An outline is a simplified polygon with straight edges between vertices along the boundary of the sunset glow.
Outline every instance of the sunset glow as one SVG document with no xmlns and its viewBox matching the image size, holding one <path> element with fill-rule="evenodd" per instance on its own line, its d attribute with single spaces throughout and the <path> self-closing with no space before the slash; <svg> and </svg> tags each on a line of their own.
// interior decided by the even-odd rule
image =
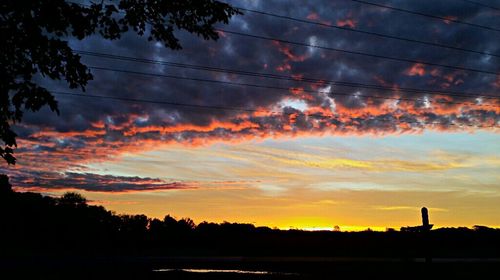
<svg viewBox="0 0 500 280">
<path fill-rule="evenodd" d="M 76 50 L 123 56 L 120 60 L 82 53 L 82 58 L 94 75 L 85 92 L 55 93 L 61 113 L 59 117 L 46 108 L 40 113 L 27 112 L 23 122 L 14 125 L 18 134 L 17 165 L 3 165 L 0 171 L 9 175 L 15 191 L 36 191 L 55 196 L 71 191 L 81 192 L 92 203 L 120 213 L 141 214 L 161 218 L 168 214 L 178 218 L 189 217 L 197 223 L 204 221 L 249 223 L 283 229 L 333 230 L 336 225 L 343 231 L 380 230 L 420 224 L 420 207 L 429 207 L 431 221 L 437 228 L 481 225 L 500 227 L 500 89 L 499 58 L 403 41 L 385 41 L 376 36 L 349 32 L 346 28 L 378 33 L 405 34 L 433 42 L 446 39 L 468 48 L 500 53 L 499 37 L 450 22 L 407 17 L 375 7 L 361 9 L 350 1 L 322 1 L 323 5 L 274 1 L 228 1 L 238 7 L 281 13 L 320 24 L 316 25 L 281 19 L 250 12 L 234 17 L 216 41 L 205 41 L 193 35 L 178 33 L 183 50 L 174 51 L 127 34 L 112 43 L 93 36 L 81 41 L 71 38 L 70 45 Z M 498 10 L 477 11 L 470 9 L 464 12 L 470 21 L 499 20 Z M 39 78 L 45 86 L 56 92 L 65 86 L 63 82 Z M 386 59 L 351 53 L 362 52 L 392 58 Z M 251 39 L 234 33 L 255 34 Z M 138 62 L 123 57 L 149 60 Z"/>
</svg>

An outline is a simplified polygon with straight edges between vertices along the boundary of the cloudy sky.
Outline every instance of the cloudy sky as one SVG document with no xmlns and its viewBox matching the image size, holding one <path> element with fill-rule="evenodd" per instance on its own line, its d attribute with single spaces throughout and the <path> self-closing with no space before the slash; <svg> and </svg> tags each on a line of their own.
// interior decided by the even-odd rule
<svg viewBox="0 0 500 280">
<path fill-rule="evenodd" d="M 70 40 L 71 47 L 82 52 L 82 59 L 91 69 L 94 76 L 85 93 L 67 90 L 65 84 L 41 79 L 40 83 L 57 93 L 61 116 L 48 111 L 29 115 L 15 129 L 19 135 L 18 164 L 13 167 L 2 167 L 18 190 L 33 190 L 55 195 L 71 190 L 79 191 L 95 203 L 121 213 L 143 213 L 157 218 L 169 214 L 196 220 L 246 222 L 282 228 L 331 228 L 338 224 L 342 229 L 383 228 L 419 224 L 419 207 L 430 207 L 431 222 L 439 226 L 500 225 L 500 19 L 499 10 L 458 0 L 387 1 L 369 0 L 375 3 L 435 15 L 442 19 L 425 17 L 349 0 L 281 1 L 249 1 L 235 0 L 228 3 L 247 9 L 244 15 L 234 17 L 228 25 L 218 25 L 220 40 L 208 42 L 189 34 L 178 32 L 183 49 L 176 52 L 130 33 L 113 42 L 94 37 L 82 41 Z M 268 15 L 254 11 L 270 13 L 300 20 Z M 495 1 L 481 0 L 483 4 L 495 5 Z"/>
</svg>

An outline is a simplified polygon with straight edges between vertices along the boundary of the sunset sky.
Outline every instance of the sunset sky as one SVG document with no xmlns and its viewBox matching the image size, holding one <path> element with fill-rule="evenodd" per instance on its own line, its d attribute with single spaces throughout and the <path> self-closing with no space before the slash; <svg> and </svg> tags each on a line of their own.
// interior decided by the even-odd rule
<svg viewBox="0 0 500 280">
<path fill-rule="evenodd" d="M 420 224 L 420 207 L 429 207 L 431 222 L 438 227 L 483 225 L 500 227 L 500 11 L 464 1 L 415 1 L 369 0 L 376 3 L 439 16 L 449 20 L 424 17 L 348 0 L 286 1 L 234 1 L 228 2 L 239 7 L 300 19 L 308 23 L 247 11 L 233 18 L 228 25 L 220 25 L 219 41 L 206 41 L 184 32 L 177 32 L 183 50 L 174 51 L 130 33 L 111 43 L 96 36 L 82 41 L 69 39 L 74 50 L 90 52 L 81 56 L 94 75 L 85 93 L 68 89 L 64 83 L 39 77 L 39 82 L 54 92 L 61 112 L 59 116 L 47 109 L 26 116 L 14 129 L 19 134 L 16 166 L 1 165 L 0 171 L 8 174 L 17 191 L 37 191 L 51 195 L 59 195 L 67 191 L 81 191 L 92 203 L 120 213 L 143 214 L 160 218 L 168 214 L 178 218 L 189 217 L 196 222 L 245 222 L 280 228 L 331 229 L 336 225 L 345 230 L 380 229 Z M 402 40 L 385 38 L 372 33 L 408 39 Z"/>
</svg>

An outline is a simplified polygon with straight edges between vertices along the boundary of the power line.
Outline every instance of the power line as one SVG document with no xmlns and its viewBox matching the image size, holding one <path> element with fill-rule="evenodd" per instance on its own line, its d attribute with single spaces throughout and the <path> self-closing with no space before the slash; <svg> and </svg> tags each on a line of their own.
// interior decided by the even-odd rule
<svg viewBox="0 0 500 280">
<path fill-rule="evenodd" d="M 341 86 L 370 89 L 377 89 L 390 91 L 394 91 L 394 88 L 390 87 L 373 84 L 358 83 L 332 80 L 307 77 L 301 77 L 299 78 L 291 76 L 247 71 L 235 69 L 222 68 L 209 66 L 172 62 L 160 60 L 145 59 L 141 58 L 125 56 L 96 52 L 78 50 L 74 50 L 75 53 L 84 55 L 123 61 L 127 61 L 150 64 L 155 64 L 165 66 L 198 70 L 249 76 L 299 82 L 303 82 L 315 84 L 322 83 Z M 402 92 L 419 93 L 431 93 L 456 97 L 469 98 L 480 98 L 493 99 L 500 98 L 500 96 L 488 95 L 464 92 L 450 91 L 445 90 L 441 91 L 402 87 L 398 87 L 397 90 Z"/>
<path fill-rule="evenodd" d="M 464 48 L 443 44 L 433 42 L 425 41 L 402 37 L 395 36 L 387 34 L 380 33 L 344 27 L 325 23 L 308 20 L 301 19 L 267 12 L 256 10 L 240 7 L 235 7 L 237 9 L 258 14 L 300 22 L 310 24 L 342 30 L 381 37 L 415 43 L 444 48 L 461 51 L 496 57 L 500 57 L 500 54 L 498 54 L 482 51 L 475 50 Z M 88 7 L 90 7 L 90 5 L 81 4 L 71 1 L 67 1 L 67 2 Z"/>
<path fill-rule="evenodd" d="M 337 92 L 317 91 L 299 88 L 281 87 L 277 86 L 265 85 L 261 85 L 249 83 L 243 83 L 200 78 L 186 77 L 182 76 L 161 74 L 155 73 L 151 73 L 136 71 L 93 66 L 89 66 L 90 69 L 115 72 L 148 76 L 173 79 L 180 80 L 186 80 L 199 82 L 203 82 L 235 86 L 249 87 L 266 89 L 287 91 L 294 90 L 299 90 L 303 92 L 310 93 L 319 93 L 353 97 L 352 93 Z M 389 97 L 369 95 L 362 95 L 362 97 L 377 99 L 391 100 L 400 101 L 418 101 L 420 100 L 409 98 L 403 98 Z M 495 105 L 483 104 L 478 105 L 471 103 L 456 102 L 440 100 L 429 100 L 430 103 L 459 104 L 465 105 L 474 106 L 497 107 Z M 288 93 L 278 93 L 288 96 Z"/>
<path fill-rule="evenodd" d="M 435 66 L 460 70 L 496 75 L 500 74 L 495 72 L 463 67 L 439 64 L 402 58 L 398 58 L 361 52 L 351 51 L 334 48 L 301 43 L 284 40 L 283 39 L 271 38 L 262 36 L 231 31 L 220 29 L 213 29 L 216 30 L 235 35 L 244 36 L 267 40 L 277 41 L 290 44 L 316 48 L 359 55 L 361 55 L 378 58 L 413 63 L 419 63 L 427 65 Z M 243 8 L 237 8 L 249 11 L 259 13 L 281 17 L 309 23 L 321 25 L 357 32 L 401 40 L 418 43 L 427 44 L 435 46 L 470 52 L 486 55 L 497 57 L 500 57 L 500 55 L 486 52 L 473 50 L 451 46 L 435 43 L 416 40 L 407 38 L 403 38 L 390 35 L 346 28 L 344 28 L 332 25 L 328 25 L 312 21 L 308 21 L 285 16 L 282 16 L 264 12 Z M 353 1 L 368 4 L 384 6 L 383 5 L 362 1 L 352 0 Z M 74 2 L 68 1 L 70 3 L 86 6 L 90 5 L 79 4 Z M 440 19 L 449 20 L 445 18 Z M 392 8 L 388 6 L 387 8 Z"/>
<path fill-rule="evenodd" d="M 494 75 L 500 75 L 500 73 L 489 71 L 465 67 L 448 65 L 404 58 L 373 54 L 357 51 L 352 51 L 348 50 L 322 46 L 292 41 L 270 37 L 239 32 L 226 30 L 222 29 L 215 29 L 218 31 L 224 32 L 224 33 L 264 40 L 273 41 L 294 45 L 305 47 L 310 47 L 320 49 L 345 53 L 370 57 L 381 59 L 391 60 L 396 61 L 417 64 L 415 63 L 446 68 L 480 73 Z"/>
<path fill-rule="evenodd" d="M 482 51 L 469 49 L 460 47 L 437 43 L 396 36 L 381 33 L 351 28 L 336 25 L 327 23 L 309 20 L 267 12 L 245 8 L 239 7 L 235 7 L 238 9 L 249 12 L 288 20 L 309 24 L 325 27 L 337 29 L 346 31 L 376 36 L 386 38 L 398 40 L 408 42 L 449 49 L 472 53 L 491 56 L 496 57 L 500 57 L 500 54 L 498 54 Z"/>
<path fill-rule="evenodd" d="M 393 57 L 388 56 L 365 53 L 366 52 L 351 51 L 329 47 L 320 46 L 314 45 L 274 38 L 267 37 L 263 36 L 232 31 L 221 29 L 213 29 L 219 31 L 235 35 L 244 36 L 258 39 L 276 41 L 289 44 L 307 47 L 311 47 L 321 49 L 346 53 L 357 55 L 360 55 L 377 58 L 397 61 L 411 63 L 418 63 L 426 65 L 435 66 L 452 69 L 459 70 L 475 72 L 486 74 L 495 75 L 499 75 L 499 73 L 477 69 L 448 65 L 421 61 L 409 59 Z M 495 54 L 489 54 L 487 55 L 499 56 Z M 69 3 L 77 4 L 73 2 Z M 351 0 L 356 1 L 358 0 Z"/>
<path fill-rule="evenodd" d="M 351 1 L 363 4 L 379 7 L 393 10 L 410 14 L 422 16 L 430 18 L 442 20 L 470 26 L 478 28 L 485 29 L 493 31 L 500 32 L 500 29 L 495 28 L 487 26 L 463 21 L 451 18 L 448 18 L 440 16 L 428 14 L 421 12 L 410 10 L 395 7 L 382 4 L 376 3 L 360 0 L 351 0 Z"/>
<path fill-rule="evenodd" d="M 199 109 L 207 109 L 220 110 L 237 111 L 254 112 L 258 112 L 281 113 L 276 111 L 277 112 L 267 110 L 251 109 L 239 107 L 216 106 L 214 105 L 204 105 L 184 103 L 167 101 L 152 100 L 144 99 L 121 97 L 108 96 L 78 93 L 57 91 L 49 91 L 52 93 L 58 95 L 65 95 L 81 97 L 98 98 L 124 101 L 131 102 L 148 103 L 165 105 L 185 107 L 189 107 Z"/>
<path fill-rule="evenodd" d="M 116 97 L 96 95 L 74 93 L 68 92 L 52 91 L 53 94 L 67 95 L 90 98 L 97 98 L 118 100 L 132 102 L 137 102 L 161 104 L 174 106 L 178 106 L 198 108 L 202 108 L 218 110 L 233 110 L 251 112 L 260 112 L 265 110 L 252 109 L 233 107 L 219 106 L 203 105 L 182 103 L 165 101 L 159 101 L 140 99 L 121 97 Z M 403 122 L 406 123 L 427 124 L 446 125 L 450 125 L 469 126 L 479 128 L 493 128 L 497 127 L 496 125 L 488 126 L 479 126 L 468 124 L 443 123 L 429 122 L 423 122 L 403 120 L 397 119 L 399 123 Z M 387 97 L 383 99 L 387 99 L 406 100 L 401 98 L 397 99 L 395 98 L 387 98 Z M 105 68 L 89 67 L 95 69 L 105 70 Z M 149 74 L 147 73 L 133 72 L 139 74 Z M 278 113 L 276 112 L 266 110 L 267 112 L 274 113 Z M 483 53 L 488 55 L 497 56 L 493 54 Z M 377 96 L 370 96 L 373 98 L 380 98 Z M 210 82 L 223 82 L 213 80 Z M 230 32 L 222 30 L 228 34 Z M 111 71 L 117 71 L 119 70 L 114 70 L 108 69 Z M 310 47 L 319 47 L 311 45 Z M 427 63 L 418 62 L 418 63 L 427 64 Z M 338 95 L 342 93 L 334 93 Z M 204 81 L 199 79 L 195 80 Z M 234 31 L 233 34 L 237 34 Z M 204 80 L 208 82 L 210 80 Z M 244 85 L 243 83 L 238 85 Z M 257 86 L 256 84 L 251 86 Z M 364 97 L 370 97 L 369 95 Z M 446 66 L 440 66 L 443 67 L 448 67 Z M 307 90 L 303 90 L 304 92 Z M 291 42 L 288 43 L 292 44 Z"/>
<path fill-rule="evenodd" d="M 265 112 L 279 114 L 283 112 L 272 111 L 268 110 L 250 109 L 238 107 L 213 106 L 209 105 L 203 105 L 165 101 L 142 99 L 136 98 L 118 97 L 99 95 L 78 93 L 57 91 L 49 91 L 52 93 L 58 95 L 62 95 L 79 97 L 92 98 L 106 99 L 123 101 L 127 102 L 142 103 L 159 104 L 164 105 L 184 107 L 190 107 L 200 109 L 223 110 L 239 111 L 252 112 Z M 410 123 L 429 125 L 448 125 L 465 126 L 469 126 L 479 128 L 496 128 L 497 125 L 480 126 L 472 124 L 465 124 L 434 122 L 423 122 L 406 120 L 396 119 L 400 123 Z M 308 114 L 311 115 L 316 115 L 314 114 Z"/>
<path fill-rule="evenodd" d="M 489 5 L 475 1 L 467 0 L 461 0 L 461 1 L 477 5 L 478 6 L 489 8 L 491 9 L 500 11 L 500 8 Z"/>
</svg>

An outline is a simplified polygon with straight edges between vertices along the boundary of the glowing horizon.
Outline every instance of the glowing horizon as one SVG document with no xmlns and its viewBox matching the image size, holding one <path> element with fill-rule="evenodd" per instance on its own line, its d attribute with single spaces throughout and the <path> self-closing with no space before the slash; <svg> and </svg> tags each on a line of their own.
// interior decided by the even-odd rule
<svg viewBox="0 0 500 280">
<path fill-rule="evenodd" d="M 36 113 L 26 112 L 22 122 L 13 125 L 19 146 L 14 150 L 19 162 L 14 166 L 0 166 L 0 173 L 8 174 L 15 189 L 58 195 L 69 190 L 81 192 L 90 200 L 118 213 L 141 214 L 159 218 L 169 214 L 178 218 L 187 217 L 197 222 L 237 222 L 282 228 L 323 229 L 338 226 L 342 229 L 385 229 L 420 224 L 420 207 L 429 207 L 431 223 L 438 227 L 483 225 L 496 227 L 500 225 L 500 67 L 496 57 L 457 49 L 374 36 L 366 33 L 385 34 L 500 54 L 500 39 L 471 26 L 404 14 L 372 7 L 363 9 L 351 1 L 306 1 L 302 3 L 278 1 L 230 1 L 235 6 L 281 14 L 322 24 L 310 24 L 250 12 L 233 17 L 225 29 L 252 36 L 240 36 L 230 32 L 218 32 L 220 39 L 206 41 L 181 30 L 177 34 L 183 50 L 173 51 L 156 42 L 149 42 L 130 31 L 118 40 L 108 41 L 94 35 L 83 40 L 67 39 L 72 49 L 82 50 L 82 62 L 90 67 L 94 78 L 83 93 L 68 89 L 66 82 L 37 77 L 39 84 L 52 90 L 63 89 L 71 94 L 56 94 L 60 117 L 45 108 Z M 455 15 L 459 10 L 471 22 L 496 22 L 499 12 L 469 7 L 466 2 L 434 7 L 418 1 L 407 1 L 406 6 L 416 11 L 437 8 L 444 15 Z"/>
<path fill-rule="evenodd" d="M 92 202 L 122 214 L 145 214 L 150 217 L 161 218 L 168 214 L 178 218 L 190 218 L 197 222 L 236 222 L 288 229 L 332 229 L 337 225 L 343 230 L 382 230 L 420 224 L 420 207 L 429 207 L 431 222 L 437 227 L 482 225 L 498 227 L 500 191 L 495 188 L 500 175 L 494 172 L 500 167 L 499 155 L 490 151 L 499 151 L 500 146 L 495 133 L 428 133 L 418 135 L 400 135 L 377 137 L 304 137 L 233 144 L 218 144 L 192 148 L 179 146 L 163 147 L 150 151 L 124 154 L 114 160 L 87 164 L 84 169 L 102 177 L 96 178 L 95 184 L 111 175 L 114 181 L 130 173 L 141 178 L 156 178 L 176 188 L 115 192 L 79 189 Z M 51 189 L 38 189 L 56 195 L 72 189 L 53 185 Z M 471 144 L 478 141 L 482 143 L 480 147 Z M 75 169 L 75 174 L 86 174 Z M 79 180 L 84 179 L 71 175 Z"/>
</svg>

